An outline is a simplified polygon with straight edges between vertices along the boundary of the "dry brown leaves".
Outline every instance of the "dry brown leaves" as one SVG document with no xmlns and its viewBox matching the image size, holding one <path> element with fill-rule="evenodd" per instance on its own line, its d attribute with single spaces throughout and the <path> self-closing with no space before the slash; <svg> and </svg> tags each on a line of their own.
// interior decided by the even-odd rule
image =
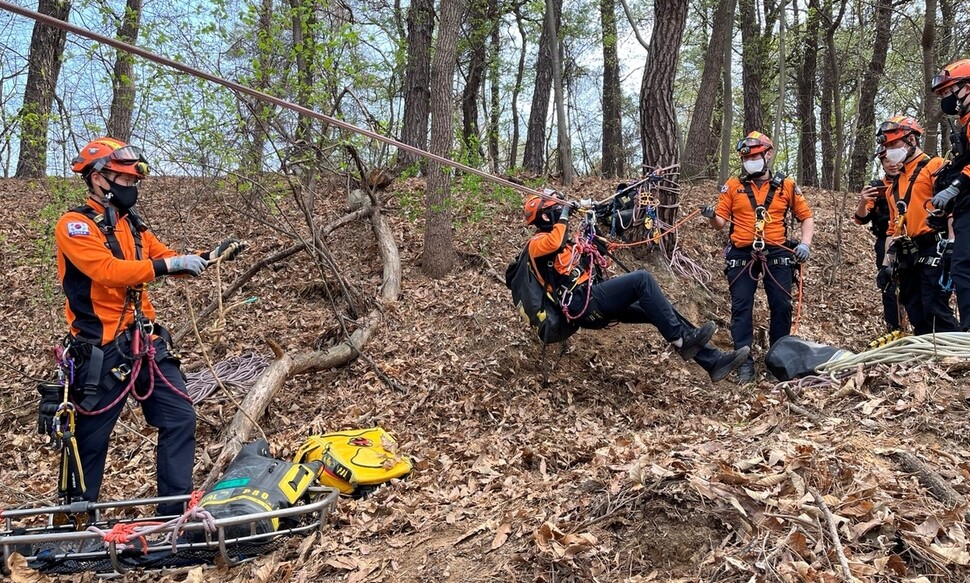
<svg viewBox="0 0 970 583">
<path fill-rule="evenodd" d="M 459 224 L 455 232 L 465 255 L 449 277 L 429 281 L 419 271 L 422 223 L 405 220 L 404 200 L 420 200 L 421 181 L 408 181 L 387 207 L 401 251 L 404 274 L 400 302 L 385 307 L 382 330 L 365 352 L 404 392 L 390 386 L 362 359 L 343 369 L 290 379 L 262 422 L 275 454 L 288 458 L 308 434 L 381 424 L 415 461 L 416 473 L 362 500 L 342 500 L 323 533 L 289 541 L 282 550 L 233 569 L 193 569 L 166 575 L 169 581 L 631 581 L 840 581 L 845 579 L 824 511 L 810 493 L 817 490 L 831 515 L 852 577 L 863 582 L 965 580 L 970 573 L 964 508 L 946 508 L 919 479 L 879 451 L 908 450 L 964 497 L 970 472 L 968 410 L 961 398 L 967 370 L 957 363 L 863 371 L 840 386 L 801 391 L 798 403 L 820 412 L 820 423 L 790 413 L 784 398 L 765 380 L 752 391 L 726 381 L 714 386 L 696 365 L 682 362 L 648 325 L 579 332 L 561 359 L 556 348 L 547 351 L 551 384 L 542 387 L 539 349 L 510 307 L 508 293 L 496 277 L 528 237 L 515 206 L 492 201 L 484 222 Z M 0 350 L 6 365 L 1 376 L 0 504 L 7 506 L 48 504 L 54 500 L 54 457 L 34 434 L 35 393 L 16 372 L 45 377 L 51 366 L 47 350 L 63 332 L 60 299 L 37 288 L 53 271 L 51 259 L 24 251 L 44 241 L 45 230 L 35 219 L 49 197 L 43 188 L 7 181 L 0 186 L 26 203 L 12 210 L 25 213 L 0 225 L 0 260 L 7 276 L 0 284 Z M 842 194 L 805 189 L 819 219 L 812 260 L 807 266 L 799 335 L 857 351 L 882 331 L 869 233 L 846 220 L 837 232 L 835 218 Z M 205 347 L 216 360 L 252 349 L 270 354 L 261 337 L 271 338 L 293 353 L 314 350 L 341 340 L 330 297 L 344 315 L 347 307 L 332 277 L 324 280 L 303 254 L 257 277 L 235 299 L 258 295 L 259 301 L 232 312 L 220 337 Z M 242 258 L 222 268 L 223 283 L 290 242 L 224 206 L 211 183 L 158 179 L 146 196 L 149 217 L 162 239 L 179 249 L 205 248 L 231 234 L 253 243 Z M 698 221 L 680 231 L 680 251 L 713 274 L 710 290 L 675 277 L 654 257 L 647 264 L 682 312 L 721 324 L 714 343 L 728 347 L 729 303 L 719 257 L 724 238 Z M 103 497 L 123 498 L 154 493 L 154 433 L 137 410 L 129 410 L 116 428 Z M 369 226 L 364 222 L 338 230 L 328 243 L 348 282 L 372 298 L 382 275 Z M 163 281 L 151 288 L 162 322 L 176 328 L 189 322 L 184 290 L 198 310 L 213 299 L 217 283 L 210 273 L 196 280 Z M 200 408 L 196 478 L 204 476 L 219 450 L 221 428 L 236 411 L 229 400 L 215 399 Z M 685 190 L 684 209 L 714 201 L 717 187 L 709 183 Z M 339 192 L 317 201 L 322 223 L 338 217 L 345 203 Z M 755 356 L 763 358 L 767 308 L 758 295 Z M 202 367 L 201 352 L 191 334 L 184 347 L 186 367 Z M 614 184 L 587 180 L 574 187 L 577 194 L 612 192 Z M 470 217 L 474 203 L 458 196 L 456 218 Z M 130 574 L 126 580 L 157 580 L 157 574 Z M 490 272 L 473 254 L 482 254 L 494 268 Z"/>
</svg>

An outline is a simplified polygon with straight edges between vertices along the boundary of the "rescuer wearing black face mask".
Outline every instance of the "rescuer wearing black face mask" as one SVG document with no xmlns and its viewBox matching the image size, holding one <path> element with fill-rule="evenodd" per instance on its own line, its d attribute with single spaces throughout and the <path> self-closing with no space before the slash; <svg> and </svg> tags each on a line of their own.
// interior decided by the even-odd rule
<svg viewBox="0 0 970 583">
<path fill-rule="evenodd" d="M 72 161 L 72 170 L 82 176 L 89 189 L 86 204 L 66 212 L 56 224 L 58 278 L 66 297 L 65 312 L 69 328 L 57 365 L 68 372 L 67 392 L 46 384 L 42 385 L 38 431 L 63 444 L 59 495 L 65 502 L 98 500 L 111 432 L 130 394 L 139 402 L 147 422 L 159 430 L 157 452 L 157 487 L 159 496 L 175 496 L 191 493 L 196 415 L 180 371 L 180 363 L 167 332 L 155 322 L 155 311 L 146 288 L 148 282 L 165 275 L 200 275 L 211 261 L 233 259 L 246 245 L 230 238 L 206 253 L 181 255 L 160 242 L 135 213 L 139 182 L 148 175 L 148 165 L 139 149 L 112 138 L 99 138 L 86 145 Z M 158 514 L 182 513 L 182 503 L 159 505 Z"/>
</svg>

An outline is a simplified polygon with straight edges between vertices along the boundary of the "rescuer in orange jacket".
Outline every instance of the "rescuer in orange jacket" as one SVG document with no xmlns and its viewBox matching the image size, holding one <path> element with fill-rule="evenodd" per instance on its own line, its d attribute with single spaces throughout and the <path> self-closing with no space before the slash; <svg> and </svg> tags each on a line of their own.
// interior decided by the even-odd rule
<svg viewBox="0 0 970 583">
<path fill-rule="evenodd" d="M 683 360 L 694 360 L 717 382 L 730 374 L 748 357 L 748 348 L 724 353 L 708 343 L 717 328 L 711 321 L 698 328 L 680 315 L 671 304 L 649 271 L 638 270 L 605 280 L 601 271 L 610 265 L 607 259 L 580 242 L 571 240 L 568 233 L 569 203 L 552 197 L 531 196 L 524 203 L 525 222 L 538 229 L 527 245 L 532 264 L 538 269 L 537 278 L 557 300 L 564 313 L 583 328 L 599 329 L 616 322 L 653 324 L 668 342 L 674 345 Z"/>
<path fill-rule="evenodd" d="M 889 246 L 879 282 L 885 284 L 894 279 L 898 287 L 899 302 L 904 306 L 914 333 L 920 335 L 932 332 L 958 331 L 958 324 L 949 305 L 950 291 L 941 286 L 940 282 L 948 241 L 926 223 L 928 206 L 933 195 L 934 175 L 945 162 L 942 158 L 929 156 L 921 150 L 919 140 L 924 130 L 914 118 L 906 116 L 896 116 L 884 122 L 877 129 L 876 141 L 886 147 L 883 155 L 890 164 L 901 164 L 900 172 L 894 177 L 885 193 L 890 213 L 888 230 Z"/>
<path fill-rule="evenodd" d="M 961 330 L 970 331 L 970 59 L 961 59 L 946 66 L 931 82 L 932 90 L 941 98 L 940 105 L 943 112 L 958 119 L 959 127 L 954 127 L 951 136 L 951 158 L 936 179 L 932 204 L 944 216 L 937 218 L 940 222 L 934 226 L 942 231 L 945 227 L 947 214 L 952 217 L 953 244 L 951 274 L 959 311 Z"/>
<path fill-rule="evenodd" d="M 764 134 L 755 130 L 738 142 L 736 149 L 742 161 L 741 176 L 731 178 L 722 186 L 717 206 L 703 208 L 702 213 L 716 230 L 730 223 L 730 244 L 725 253 L 727 264 L 725 270 L 732 298 L 732 332 L 735 348 L 748 347 L 753 343 L 753 310 L 758 281 L 762 279 L 770 311 L 769 342 L 773 344 L 782 337 L 790 334 L 792 319 L 792 301 L 793 265 L 808 261 L 814 230 L 814 221 L 812 212 L 795 182 L 780 172 L 772 175 L 770 166 L 774 156 L 773 142 Z M 789 211 L 801 222 L 802 240 L 796 244 L 788 242 L 784 217 Z M 749 358 L 739 369 L 739 382 L 746 383 L 756 380 L 753 360 Z"/>
<path fill-rule="evenodd" d="M 110 435 L 130 393 L 140 402 L 147 422 L 159 430 L 156 458 L 158 496 L 171 496 L 191 493 L 196 417 L 191 399 L 187 395 L 178 357 L 170 348 L 170 336 L 154 321 L 155 315 L 145 284 L 163 275 L 200 275 L 210 261 L 235 258 L 245 244 L 230 238 L 208 253 L 180 255 L 159 241 L 135 213 L 139 182 L 148 174 L 148 166 L 139 149 L 112 138 L 99 138 L 86 145 L 72 162 L 72 170 L 82 176 L 89 190 L 87 203 L 62 215 L 55 228 L 59 282 L 66 296 L 65 312 L 70 331 L 65 343 L 67 354 L 73 362 L 73 379 L 70 384 L 70 402 L 77 410 L 75 434 L 81 471 L 73 471 L 62 494 L 66 499 L 98 500 Z M 54 409 L 60 406 L 60 396 L 42 393 L 38 432 L 51 433 Z M 159 505 L 158 514 L 181 513 L 181 504 Z M 143 347 L 134 355 L 135 346 Z"/>
</svg>

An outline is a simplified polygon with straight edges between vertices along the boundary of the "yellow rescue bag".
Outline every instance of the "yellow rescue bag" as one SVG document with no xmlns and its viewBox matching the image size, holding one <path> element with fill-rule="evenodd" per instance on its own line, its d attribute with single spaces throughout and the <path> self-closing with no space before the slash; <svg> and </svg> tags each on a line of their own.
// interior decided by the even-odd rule
<svg viewBox="0 0 970 583">
<path fill-rule="evenodd" d="M 410 459 L 397 451 L 397 442 L 381 427 L 310 436 L 297 451 L 294 458 L 295 463 L 318 461 L 322 463 L 317 478 L 322 485 L 336 488 L 343 494 L 365 494 L 391 479 L 404 477 L 411 472 L 413 465 Z"/>
</svg>

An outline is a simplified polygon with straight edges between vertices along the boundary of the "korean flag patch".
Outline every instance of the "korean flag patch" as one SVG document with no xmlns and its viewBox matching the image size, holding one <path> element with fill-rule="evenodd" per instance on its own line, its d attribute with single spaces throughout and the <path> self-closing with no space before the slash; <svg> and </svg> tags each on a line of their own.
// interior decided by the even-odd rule
<svg viewBox="0 0 970 583">
<path fill-rule="evenodd" d="M 90 231 L 88 223 L 78 221 L 67 222 L 68 235 L 71 237 L 82 236 L 90 236 Z"/>
</svg>

